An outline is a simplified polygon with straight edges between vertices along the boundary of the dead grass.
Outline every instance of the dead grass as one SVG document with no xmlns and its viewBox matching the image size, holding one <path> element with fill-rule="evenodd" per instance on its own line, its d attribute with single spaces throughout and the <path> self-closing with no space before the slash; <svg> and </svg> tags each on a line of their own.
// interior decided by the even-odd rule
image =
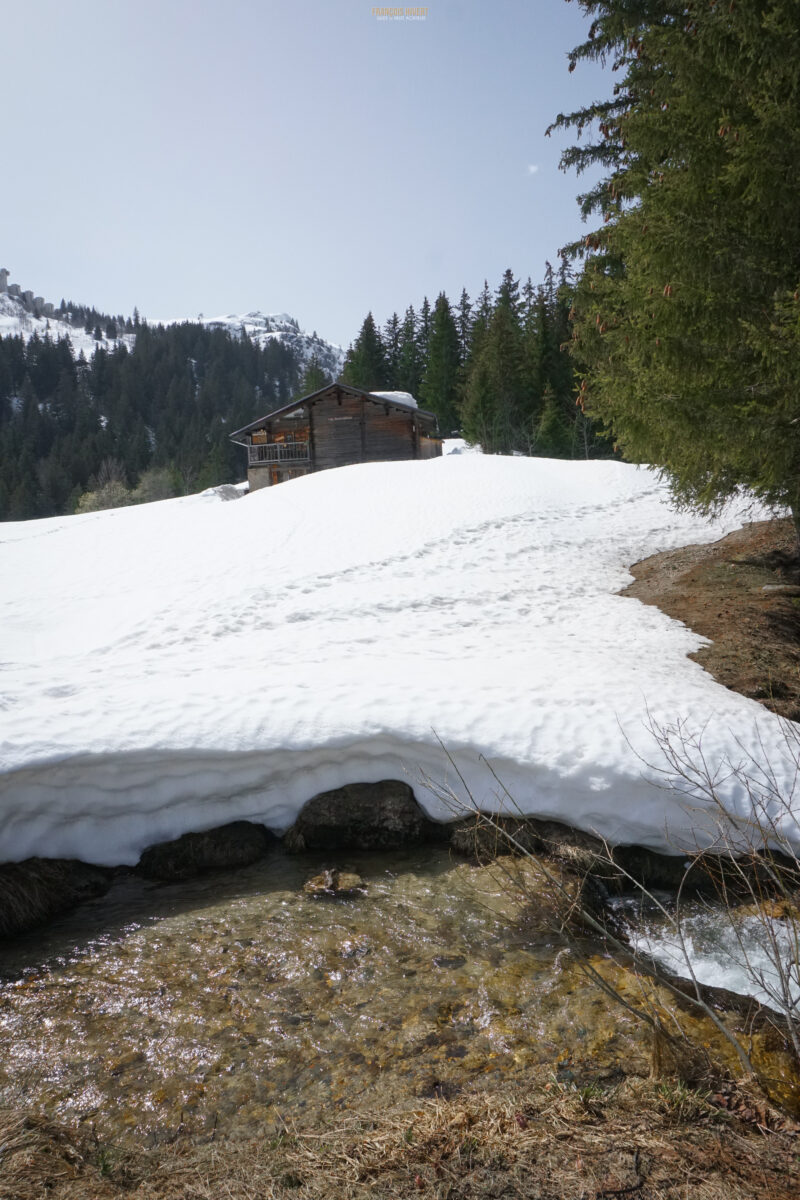
<svg viewBox="0 0 800 1200">
<path fill-rule="evenodd" d="M 68 1200 L 89 1197 L 105 1200 L 120 1195 L 118 1190 L 111 1182 L 106 1183 L 98 1171 L 90 1165 L 86 1152 L 73 1132 L 42 1118 L 4 1110 L 0 1115 L 0 1200 L 39 1200 L 45 1196 Z"/>
<path fill-rule="evenodd" d="M 655 555 L 631 567 L 635 582 L 622 593 L 654 605 L 712 641 L 692 655 L 716 679 L 730 689 L 757 700 L 776 713 L 792 720 L 800 720 L 800 598 L 797 585 L 800 575 L 794 529 L 789 519 L 752 523 L 713 544 L 692 546 Z"/>
<path fill-rule="evenodd" d="M 111 876 L 110 870 L 71 860 L 31 858 L 22 862 L 0 864 L 0 937 L 12 937 L 48 919 L 87 898 L 101 893 L 108 887 Z"/>
<path fill-rule="evenodd" d="M 542 1068 L 525 1085 L 473 1092 L 376 1113 L 332 1114 L 312 1128 L 288 1123 L 280 1137 L 193 1145 L 182 1141 L 151 1151 L 117 1152 L 46 1122 L 8 1113 L 0 1118 L 0 1200 L 74 1200 L 79 1197 L 113 1200 L 390 1200 L 417 1196 L 433 1200 L 598 1200 L 610 1196 L 639 1200 L 795 1200 L 800 1191 L 800 1146 L 795 1125 L 769 1130 L 769 1117 L 733 1089 L 711 1098 L 674 1081 L 624 1080 L 617 1085 L 559 1083 Z"/>
</svg>

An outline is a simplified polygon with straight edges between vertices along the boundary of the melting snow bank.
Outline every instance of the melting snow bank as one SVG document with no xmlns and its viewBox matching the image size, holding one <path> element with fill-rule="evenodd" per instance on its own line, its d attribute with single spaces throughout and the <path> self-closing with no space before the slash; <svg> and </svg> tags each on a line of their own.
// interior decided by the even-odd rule
<svg viewBox="0 0 800 1200">
<path fill-rule="evenodd" d="M 461 455 L 423 462 L 365 465 L 319 473 L 224 504 L 216 493 L 96 514 L 0 526 L 0 657 L 2 672 L 0 764 L 0 860 L 67 855 L 102 864 L 133 863 L 148 844 L 244 817 L 283 831 L 311 795 L 348 783 L 406 776 L 429 815 L 442 821 L 455 815 L 439 795 L 441 784 L 466 801 L 463 785 L 439 743 L 447 747 L 480 807 L 497 810 L 505 801 L 480 756 L 488 758 L 521 810 L 669 853 L 696 838 L 699 816 L 645 780 L 655 750 L 646 719 L 701 729 L 709 763 L 765 754 L 789 794 L 795 773 L 777 718 L 721 686 L 685 656 L 703 640 L 655 609 L 616 594 L 630 581 L 627 566 L 657 551 L 719 538 L 743 521 L 734 510 L 714 522 L 674 512 L 654 473 L 627 465 Z M 733 776 L 720 785 L 726 804 L 742 816 L 749 812 L 747 792 Z"/>
</svg>

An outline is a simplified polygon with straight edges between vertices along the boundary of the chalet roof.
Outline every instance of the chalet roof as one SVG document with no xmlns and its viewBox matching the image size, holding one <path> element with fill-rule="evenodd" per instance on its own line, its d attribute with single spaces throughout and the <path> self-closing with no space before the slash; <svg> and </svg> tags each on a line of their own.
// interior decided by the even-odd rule
<svg viewBox="0 0 800 1200">
<path fill-rule="evenodd" d="M 317 391 L 268 413 L 264 416 L 233 432 L 229 436 L 233 439 L 261 428 L 274 419 L 292 413 L 331 392 L 342 392 L 365 399 L 376 405 L 395 408 L 419 419 L 421 424 L 431 426 L 433 431 L 439 430 L 435 413 L 389 398 L 384 394 L 377 394 L 343 383 L 328 384 Z M 439 436 L 435 431 L 432 436 Z"/>
</svg>

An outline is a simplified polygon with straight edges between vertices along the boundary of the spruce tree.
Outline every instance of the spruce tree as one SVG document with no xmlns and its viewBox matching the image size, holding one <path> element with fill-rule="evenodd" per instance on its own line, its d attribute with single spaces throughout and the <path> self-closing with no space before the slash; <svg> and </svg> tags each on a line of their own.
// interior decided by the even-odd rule
<svg viewBox="0 0 800 1200">
<path fill-rule="evenodd" d="M 737 0 L 732 4 L 668 0 L 579 0 L 592 22 L 587 41 L 571 52 L 572 66 L 584 59 L 611 61 L 620 78 L 610 99 L 559 118 L 556 124 L 595 134 L 563 155 L 563 166 L 579 169 L 599 162 L 607 173 L 581 200 L 585 215 L 597 214 L 601 222 L 573 249 L 587 258 L 576 294 L 574 353 L 587 367 L 581 394 L 586 409 L 604 421 L 629 458 L 662 466 L 680 499 L 704 507 L 716 506 L 743 484 L 768 501 L 789 505 L 800 528 L 800 317 L 800 214 L 795 185 L 800 167 L 800 33 L 796 0 Z"/>
<path fill-rule="evenodd" d="M 417 335 L 417 319 L 413 306 L 409 306 L 406 310 L 399 334 L 398 356 L 396 380 L 397 389 L 408 392 L 417 398 L 419 395 L 423 366 Z"/>
<path fill-rule="evenodd" d="M 386 387 L 390 390 L 400 390 L 398 381 L 401 337 L 401 328 L 398 315 L 395 311 L 385 324 L 382 338 L 384 346 L 386 362 Z"/>
<path fill-rule="evenodd" d="M 525 394 L 522 331 L 520 320 L 519 284 L 509 269 L 504 274 L 497 292 L 496 301 L 484 332 L 482 323 L 485 299 L 479 303 L 475 326 L 474 357 L 469 374 L 464 410 L 464 426 L 468 437 L 481 443 L 486 453 L 509 453 L 516 449 L 530 449 L 525 427 Z"/>
<path fill-rule="evenodd" d="M 417 341 L 420 358 L 423 363 L 426 361 L 427 357 L 431 327 L 431 308 L 427 297 L 424 297 L 418 317 L 417 328 Z"/>
<path fill-rule="evenodd" d="M 368 391 L 386 388 L 387 372 L 385 352 L 382 341 L 371 312 L 365 318 L 355 343 L 349 349 L 341 376 L 342 382 L 351 384 Z"/>
<path fill-rule="evenodd" d="M 488 332 L 489 324 L 493 310 L 493 304 L 492 295 L 486 279 L 483 288 L 479 296 L 472 315 L 472 321 L 471 336 L 468 359 L 476 357 Z"/>
<path fill-rule="evenodd" d="M 330 375 L 324 371 L 316 354 L 312 354 L 304 368 L 297 392 L 298 399 L 311 394 L 325 387 L 332 382 Z"/>
<path fill-rule="evenodd" d="M 470 349 L 472 334 L 472 305 L 465 287 L 462 291 L 455 317 L 458 331 L 460 357 L 462 364 L 466 361 Z"/>
<path fill-rule="evenodd" d="M 448 299 L 442 291 L 437 298 L 431 319 L 428 351 L 420 393 L 425 408 L 435 413 L 438 418 L 440 430 L 446 433 L 456 432 L 460 424 L 458 409 L 459 401 L 459 369 L 461 360 L 458 330 Z"/>
</svg>

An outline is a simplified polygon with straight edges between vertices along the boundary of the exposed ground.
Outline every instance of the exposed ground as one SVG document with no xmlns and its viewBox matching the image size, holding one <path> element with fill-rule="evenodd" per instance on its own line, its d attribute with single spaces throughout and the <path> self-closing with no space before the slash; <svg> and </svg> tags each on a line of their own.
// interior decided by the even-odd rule
<svg viewBox="0 0 800 1200">
<path fill-rule="evenodd" d="M 0 1200 L 78 1200 L 303 1200 L 390 1200 L 417 1196 L 434 1200 L 593 1200 L 622 1196 L 637 1200 L 795 1200 L 800 1191 L 800 1143 L 796 1127 L 772 1128 L 770 1117 L 743 1092 L 698 1094 L 673 1081 L 623 1080 L 583 1084 L 561 1083 L 541 1070 L 524 1086 L 466 1093 L 395 1110 L 339 1116 L 335 1123 L 302 1130 L 289 1125 L 279 1138 L 197 1146 L 177 1140 L 173 1146 L 136 1154 L 93 1143 L 89 1132 L 76 1136 L 47 1123 L 0 1115 Z"/>
<path fill-rule="evenodd" d="M 657 607 L 712 641 L 692 656 L 724 686 L 759 701 L 773 711 L 792 720 L 800 720 L 800 564 L 796 557 L 793 524 L 788 519 L 753 523 L 713 544 L 690 546 L 650 557 L 630 568 L 636 580 L 624 593 Z"/>
</svg>

